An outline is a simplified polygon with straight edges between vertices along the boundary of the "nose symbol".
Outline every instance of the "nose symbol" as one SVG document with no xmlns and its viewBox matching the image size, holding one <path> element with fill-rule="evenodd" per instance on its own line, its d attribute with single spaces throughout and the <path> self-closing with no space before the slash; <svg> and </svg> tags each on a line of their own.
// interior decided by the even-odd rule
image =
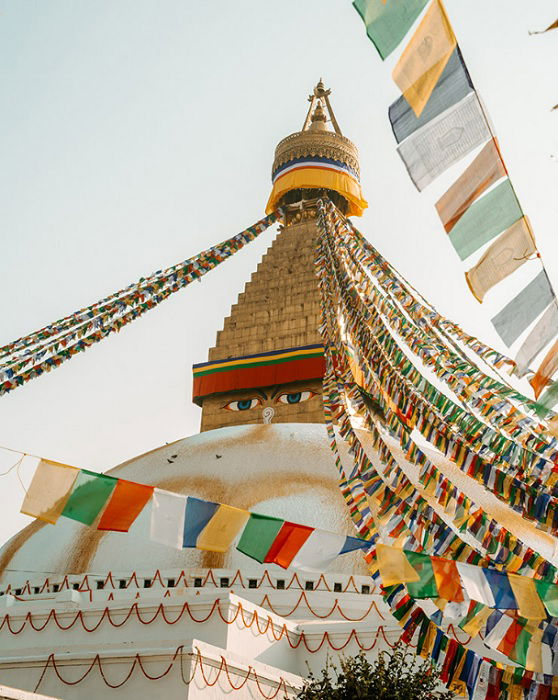
<svg viewBox="0 0 558 700">
<path fill-rule="evenodd" d="M 264 408 L 262 412 L 263 420 L 264 424 L 270 424 L 275 414 L 275 410 L 271 407 L 270 408 L 269 406 Z"/>
</svg>

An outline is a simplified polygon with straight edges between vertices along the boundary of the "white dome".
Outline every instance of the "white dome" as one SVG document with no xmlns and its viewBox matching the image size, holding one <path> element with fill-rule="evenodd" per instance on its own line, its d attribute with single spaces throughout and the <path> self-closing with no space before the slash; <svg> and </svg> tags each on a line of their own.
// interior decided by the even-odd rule
<svg viewBox="0 0 558 700">
<path fill-rule="evenodd" d="M 338 477 L 324 424 L 294 424 L 252 425 L 228 427 L 202 433 L 159 448 L 131 460 L 110 470 L 111 475 L 283 518 L 306 525 L 352 535 L 356 534 L 338 487 Z M 149 537 L 150 508 L 148 504 L 128 533 L 101 532 L 62 517 L 55 526 L 36 521 L 14 536 L 0 551 L 0 569 L 4 583 L 15 578 L 8 570 L 25 572 L 28 578 L 35 572 L 70 573 L 169 569 L 222 568 L 258 571 L 264 567 L 234 549 L 222 554 L 192 550 L 177 550 L 152 542 Z M 339 558 L 332 568 L 341 573 L 367 573 L 361 554 L 357 552 Z"/>
</svg>

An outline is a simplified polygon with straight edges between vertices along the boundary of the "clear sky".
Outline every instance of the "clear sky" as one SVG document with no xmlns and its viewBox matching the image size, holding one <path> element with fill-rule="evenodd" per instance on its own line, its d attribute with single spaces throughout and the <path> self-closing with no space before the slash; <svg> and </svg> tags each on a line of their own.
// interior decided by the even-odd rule
<svg viewBox="0 0 558 700">
<path fill-rule="evenodd" d="M 387 117 L 387 106 L 399 95 L 390 75 L 394 59 L 382 64 L 349 0 L 247 0 L 207 2 L 188 0 L 0 0 L 0 215 L 1 233 L 0 276 L 1 310 L 0 340 L 3 344 L 89 304 L 159 268 L 176 263 L 240 231 L 261 217 L 268 196 L 274 147 L 282 137 L 301 128 L 308 94 L 321 75 L 333 91 L 332 102 L 342 129 L 360 148 L 363 189 L 371 207 L 356 225 L 440 311 L 503 350 L 487 319 L 535 269 L 526 270 L 480 306 L 467 290 L 462 265 L 447 240 L 432 205 L 467 163 L 461 163 L 421 194 L 414 189 L 397 154 Z M 191 364 L 204 360 L 224 317 L 272 239 L 270 230 L 234 258 L 122 331 L 52 372 L 0 399 L 0 444 L 73 465 L 103 471 L 130 457 L 199 431 L 199 409 L 191 404 Z M 557 194 L 558 156 L 558 112 L 549 110 L 558 100 L 555 76 L 558 53 L 558 32 L 529 37 L 528 30 L 541 29 L 556 19 L 556 0 L 447 0 L 446 4 L 472 77 L 489 110 L 514 184 L 525 212 L 529 215 L 550 276 L 558 289 Z M 0 479 L 0 543 L 30 519 L 18 513 L 23 491 L 14 472 Z M 20 471 L 24 484 L 30 481 L 35 462 L 26 458 Z M 10 468 L 16 456 L 0 451 L 0 471 Z"/>
</svg>

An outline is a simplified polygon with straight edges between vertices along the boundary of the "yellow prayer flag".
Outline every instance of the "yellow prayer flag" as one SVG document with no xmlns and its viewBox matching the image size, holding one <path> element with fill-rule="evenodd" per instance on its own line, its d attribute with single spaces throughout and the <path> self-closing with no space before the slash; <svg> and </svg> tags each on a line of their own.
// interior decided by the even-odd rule
<svg viewBox="0 0 558 700">
<path fill-rule="evenodd" d="M 530 671 L 541 673 L 543 672 L 542 653 L 542 640 L 543 630 L 536 628 L 533 631 L 528 650 L 525 664 L 525 668 Z"/>
<path fill-rule="evenodd" d="M 533 620 L 537 620 L 546 618 L 546 611 L 537 591 L 534 580 L 527 577 L 514 574 L 508 574 L 508 579 L 519 607 L 519 615 L 527 619 Z"/>
<path fill-rule="evenodd" d="M 482 303 L 485 294 L 494 286 L 503 280 L 528 261 L 536 252 L 536 245 L 527 217 L 522 217 L 503 233 L 497 239 L 486 251 L 472 269 L 465 273 L 466 280 L 472 293 L 478 301 Z"/>
<path fill-rule="evenodd" d="M 468 621 L 462 628 L 464 632 L 473 637 L 476 637 L 485 624 L 488 619 L 493 612 L 492 608 L 484 607 L 475 615 L 475 617 Z"/>
<path fill-rule="evenodd" d="M 221 504 L 209 522 L 198 537 L 195 548 L 208 551 L 223 552 L 228 550 L 236 536 L 247 521 L 250 515 L 248 511 L 243 510 L 227 505 Z"/>
<path fill-rule="evenodd" d="M 80 470 L 74 467 L 47 460 L 41 459 L 38 465 L 21 508 L 21 513 L 55 524 L 64 508 Z"/>
<path fill-rule="evenodd" d="M 384 587 L 399 583 L 418 582 L 420 577 L 416 570 L 410 564 L 402 550 L 381 544 L 376 544 L 376 554 L 378 566 Z"/>
<path fill-rule="evenodd" d="M 393 71 L 393 78 L 416 115 L 420 116 L 450 57 L 456 45 L 456 39 L 450 23 L 441 0 L 434 0 L 400 58 Z"/>
</svg>

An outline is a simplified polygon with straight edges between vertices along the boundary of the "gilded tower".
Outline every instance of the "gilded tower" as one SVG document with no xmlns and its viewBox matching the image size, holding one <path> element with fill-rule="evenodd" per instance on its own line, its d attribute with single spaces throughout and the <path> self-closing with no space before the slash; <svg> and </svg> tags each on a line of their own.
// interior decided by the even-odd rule
<svg viewBox="0 0 558 700">
<path fill-rule="evenodd" d="M 218 332 L 216 345 L 210 349 L 208 361 L 194 366 L 194 401 L 202 407 L 201 432 L 232 425 L 278 422 L 283 423 L 323 423 L 321 390 L 324 367 L 323 350 L 319 333 L 320 313 L 319 291 L 314 269 L 317 199 L 325 192 L 346 215 L 360 215 L 367 205 L 360 190 L 358 153 L 355 145 L 342 134 L 330 104 L 329 93 L 320 80 L 309 99 L 310 105 L 301 131 L 289 135 L 277 145 L 272 171 L 273 188 L 266 208 L 268 214 L 281 206 L 285 214 L 279 233 L 265 254 L 225 320 L 223 330 Z"/>
</svg>

